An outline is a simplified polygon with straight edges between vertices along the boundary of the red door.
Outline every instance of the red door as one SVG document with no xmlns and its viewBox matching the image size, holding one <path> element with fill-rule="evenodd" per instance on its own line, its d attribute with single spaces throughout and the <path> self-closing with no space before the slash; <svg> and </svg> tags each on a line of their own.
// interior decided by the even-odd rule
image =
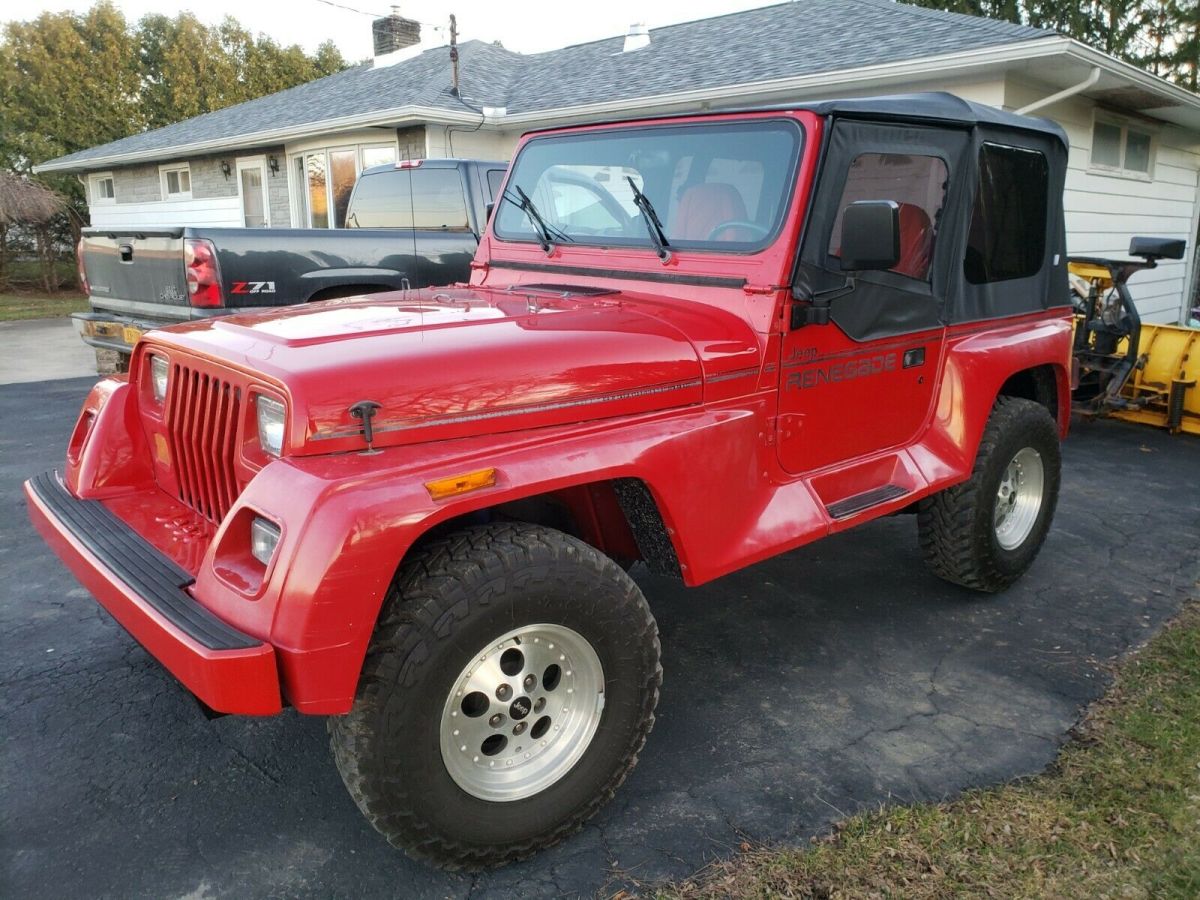
<svg viewBox="0 0 1200 900">
<path fill-rule="evenodd" d="M 820 302 L 822 293 L 830 295 L 830 322 L 794 327 L 784 338 L 780 363 L 780 410 L 777 443 L 783 468 L 801 474 L 909 443 L 920 434 L 932 405 L 944 334 L 937 287 L 944 254 L 937 254 L 937 229 L 943 215 L 954 154 L 939 146 L 936 131 L 861 123 L 837 123 L 834 144 L 842 149 L 826 161 L 822 182 L 814 196 L 814 217 L 802 254 L 797 296 L 800 303 Z M 886 199 L 899 204 L 901 257 L 888 271 L 844 273 L 840 269 L 841 214 L 851 202 Z"/>
</svg>

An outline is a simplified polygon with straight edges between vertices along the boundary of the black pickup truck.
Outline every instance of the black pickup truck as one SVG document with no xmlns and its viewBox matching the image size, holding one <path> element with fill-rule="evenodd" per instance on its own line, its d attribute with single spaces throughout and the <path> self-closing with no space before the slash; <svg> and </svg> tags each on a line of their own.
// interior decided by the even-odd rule
<svg viewBox="0 0 1200 900">
<path fill-rule="evenodd" d="M 345 229 L 161 227 L 115 229 L 85 228 L 78 250 L 83 287 L 89 296 L 91 311 L 74 315 L 82 340 L 96 348 L 101 369 L 125 369 L 132 346 L 144 331 L 182 321 L 251 310 L 382 291 L 466 281 L 488 208 L 503 178 L 506 162 L 442 159 L 403 162 L 364 169 L 349 200 Z"/>
</svg>

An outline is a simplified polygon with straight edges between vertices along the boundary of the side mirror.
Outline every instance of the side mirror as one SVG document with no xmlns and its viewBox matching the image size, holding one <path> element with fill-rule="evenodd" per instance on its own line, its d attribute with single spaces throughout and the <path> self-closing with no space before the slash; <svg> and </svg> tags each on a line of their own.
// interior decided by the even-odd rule
<svg viewBox="0 0 1200 900">
<path fill-rule="evenodd" d="M 843 271 L 886 270 L 896 265 L 900 258 L 899 204 L 894 201 L 857 201 L 846 208 L 843 214 L 841 241 L 841 267 Z"/>
</svg>

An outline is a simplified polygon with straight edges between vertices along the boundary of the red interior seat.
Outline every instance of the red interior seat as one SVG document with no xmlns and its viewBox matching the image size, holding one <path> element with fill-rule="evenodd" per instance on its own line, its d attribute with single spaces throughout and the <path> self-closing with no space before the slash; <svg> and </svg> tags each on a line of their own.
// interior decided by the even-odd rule
<svg viewBox="0 0 1200 900">
<path fill-rule="evenodd" d="M 747 219 L 745 204 L 739 191 L 728 183 L 712 182 L 692 185 L 684 191 L 677 207 L 671 232 L 672 236 L 682 240 L 707 240 L 711 239 L 738 240 L 746 239 L 723 235 L 713 236 L 712 231 L 722 223 L 732 221 L 743 221 Z"/>
<path fill-rule="evenodd" d="M 916 279 L 927 280 L 932 258 L 934 235 L 932 223 L 927 213 L 918 205 L 907 203 L 899 203 L 900 259 L 891 271 Z"/>
</svg>

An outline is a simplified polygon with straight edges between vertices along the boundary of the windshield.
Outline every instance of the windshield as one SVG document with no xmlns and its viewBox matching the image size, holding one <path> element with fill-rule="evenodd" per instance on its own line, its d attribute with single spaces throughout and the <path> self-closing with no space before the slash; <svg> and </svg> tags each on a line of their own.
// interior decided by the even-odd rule
<svg viewBox="0 0 1200 900">
<path fill-rule="evenodd" d="M 802 135 L 795 122 L 779 120 L 740 121 L 695 125 L 669 125 L 532 138 L 525 146 L 514 163 L 504 202 L 497 205 L 493 232 L 503 240 L 539 241 L 534 225 L 521 207 L 518 187 L 524 191 L 548 226 L 573 243 L 606 246 L 654 246 L 635 198 L 639 190 L 649 200 L 662 224 L 664 237 L 671 248 L 749 252 L 764 248 L 777 236 L 791 193 Z"/>
</svg>

